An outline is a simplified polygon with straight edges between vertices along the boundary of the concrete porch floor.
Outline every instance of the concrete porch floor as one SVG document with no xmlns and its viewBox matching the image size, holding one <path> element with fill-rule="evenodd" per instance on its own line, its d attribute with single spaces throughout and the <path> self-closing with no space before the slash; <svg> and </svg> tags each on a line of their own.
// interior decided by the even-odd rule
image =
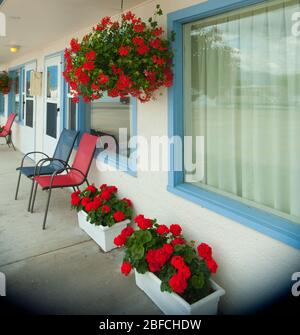
<svg viewBox="0 0 300 335">
<path fill-rule="evenodd" d="M 20 164 L 22 155 L 4 145 L 0 145 L 0 183 L 1 187 L 0 202 L 0 271 L 6 275 L 8 301 L 26 309 L 30 312 L 41 314 L 91 314 L 95 315 L 110 314 L 160 314 L 159 310 L 144 293 L 136 287 L 133 274 L 126 278 L 120 274 L 120 267 L 122 260 L 122 250 L 115 250 L 105 255 L 100 249 L 78 226 L 76 213 L 70 209 L 68 192 L 64 190 L 55 190 L 51 201 L 46 231 L 42 231 L 42 222 L 46 201 L 46 193 L 39 190 L 34 214 L 27 213 L 28 195 L 30 188 L 30 181 L 22 178 L 18 202 L 14 200 L 17 177 L 16 167 Z"/>
</svg>

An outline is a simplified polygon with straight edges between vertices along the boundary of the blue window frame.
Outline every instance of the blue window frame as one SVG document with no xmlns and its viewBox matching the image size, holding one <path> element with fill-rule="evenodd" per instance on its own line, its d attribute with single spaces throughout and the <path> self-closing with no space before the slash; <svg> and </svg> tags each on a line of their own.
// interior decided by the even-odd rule
<svg viewBox="0 0 300 335">
<path fill-rule="evenodd" d="M 170 152 L 170 168 L 168 184 L 168 191 L 224 216 L 236 221 L 293 247 L 300 249 L 300 225 L 288 220 L 269 213 L 260 209 L 249 206 L 239 201 L 189 183 L 184 183 L 184 172 L 175 170 L 178 163 L 178 157 L 183 157 L 183 152 L 178 152 L 178 148 L 172 146 Z M 173 46 L 176 51 L 174 60 L 175 68 L 175 77 L 174 86 L 169 89 L 169 105 L 168 130 L 170 138 L 177 136 L 183 138 L 184 133 L 183 92 L 183 25 L 190 22 L 228 12 L 235 9 L 239 9 L 247 6 L 267 2 L 264 0 L 227 0 L 219 1 L 209 0 L 203 3 L 168 14 L 168 32 L 174 31 L 177 34 Z"/>
<path fill-rule="evenodd" d="M 9 75 L 12 79 L 12 84 L 11 89 L 8 95 L 8 114 L 15 113 L 17 114 L 17 122 L 22 124 L 24 121 L 23 103 L 24 77 L 23 78 L 24 72 L 24 66 L 19 66 L 17 67 L 9 70 Z"/>
<path fill-rule="evenodd" d="M 5 113 L 4 97 L 4 96 L 1 92 L 0 94 L 0 115 L 2 115 L 2 117 Z"/>
</svg>

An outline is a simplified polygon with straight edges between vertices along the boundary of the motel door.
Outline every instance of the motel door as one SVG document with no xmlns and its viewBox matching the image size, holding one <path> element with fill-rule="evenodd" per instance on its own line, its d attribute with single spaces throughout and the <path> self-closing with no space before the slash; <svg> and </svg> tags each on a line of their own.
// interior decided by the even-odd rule
<svg viewBox="0 0 300 335">
<path fill-rule="evenodd" d="M 36 62 L 25 65 L 23 72 L 23 87 L 22 98 L 24 118 L 24 126 L 22 130 L 24 133 L 22 137 L 25 139 L 22 143 L 22 152 L 30 152 L 35 150 L 35 98 L 31 95 L 30 86 L 30 81 L 31 73 L 36 70 Z"/>
<path fill-rule="evenodd" d="M 45 69 L 45 99 L 44 132 L 44 152 L 52 157 L 55 150 L 56 145 L 61 132 L 60 123 L 60 119 L 61 99 L 60 95 L 61 89 L 61 56 L 56 56 L 50 58 L 46 60 Z"/>
</svg>

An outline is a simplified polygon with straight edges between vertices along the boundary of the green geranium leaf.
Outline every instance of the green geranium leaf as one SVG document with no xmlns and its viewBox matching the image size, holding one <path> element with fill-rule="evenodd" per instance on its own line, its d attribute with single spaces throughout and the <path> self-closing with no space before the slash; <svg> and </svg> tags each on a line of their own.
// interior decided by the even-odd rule
<svg viewBox="0 0 300 335">
<path fill-rule="evenodd" d="M 203 273 L 198 274 L 200 275 L 196 275 L 192 276 L 191 281 L 192 285 L 195 289 L 199 289 L 203 288 L 203 287 L 205 284 L 205 279 Z"/>
<path fill-rule="evenodd" d="M 143 258 L 145 251 L 144 247 L 142 245 L 136 244 L 134 245 L 133 245 L 131 249 L 131 253 L 132 257 L 136 260 L 139 260 Z"/>
</svg>

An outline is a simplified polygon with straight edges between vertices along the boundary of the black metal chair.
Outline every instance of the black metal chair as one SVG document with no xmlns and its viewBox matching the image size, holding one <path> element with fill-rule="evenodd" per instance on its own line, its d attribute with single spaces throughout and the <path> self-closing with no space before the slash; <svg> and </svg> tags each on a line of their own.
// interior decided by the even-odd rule
<svg viewBox="0 0 300 335">
<path fill-rule="evenodd" d="M 57 175 L 59 173 L 55 172 L 51 175 L 45 176 L 41 176 L 38 171 L 36 178 L 35 176 L 33 180 L 33 184 L 35 183 L 34 193 L 33 194 L 31 208 L 31 213 L 33 213 L 37 190 L 38 185 L 44 190 L 48 190 L 48 198 L 44 218 L 43 225 L 43 229 L 45 229 L 48 212 L 52 190 L 58 188 L 68 188 L 79 189 L 79 186 L 85 183 L 89 184 L 87 177 L 93 160 L 96 149 L 97 142 L 99 138 L 95 136 L 85 133 L 82 137 L 79 144 L 72 166 L 66 165 L 65 172 L 67 173 L 63 174 Z M 53 160 L 54 159 L 44 159 L 39 167 L 40 170 L 45 162 Z"/>
<path fill-rule="evenodd" d="M 38 175 L 44 176 L 51 175 L 55 172 L 59 174 L 63 172 L 68 164 L 69 159 L 71 155 L 76 139 L 78 136 L 79 132 L 72 130 L 68 130 L 64 129 L 61 134 L 58 142 L 53 156 L 51 160 L 49 156 L 42 152 L 36 151 L 28 153 L 24 156 L 21 162 L 21 166 L 16 170 L 19 171 L 19 175 L 15 197 L 17 201 L 21 177 L 23 175 L 33 180 L 32 185 L 28 207 L 28 211 L 30 211 L 30 205 L 31 203 L 34 184 L 34 178 Z M 49 159 L 49 164 L 41 167 L 39 167 L 40 163 L 43 162 L 45 158 L 40 160 L 36 165 L 32 166 L 24 166 L 25 158 L 33 154 L 40 154 Z"/>
</svg>

